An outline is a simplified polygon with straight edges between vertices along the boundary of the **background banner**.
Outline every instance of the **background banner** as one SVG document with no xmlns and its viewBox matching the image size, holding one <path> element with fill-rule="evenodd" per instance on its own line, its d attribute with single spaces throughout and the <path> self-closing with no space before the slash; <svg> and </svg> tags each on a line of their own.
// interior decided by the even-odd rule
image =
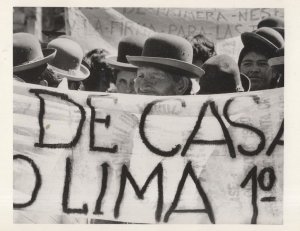
<svg viewBox="0 0 300 231">
<path fill-rule="evenodd" d="M 283 9 L 273 8 L 234 8 L 228 9 L 206 8 L 66 8 L 67 16 L 67 32 L 78 39 L 86 50 L 90 50 L 93 48 L 99 48 L 100 45 L 111 53 L 116 55 L 116 49 L 121 38 L 126 36 L 143 34 L 147 36 L 154 32 L 160 32 L 172 34 L 184 37 L 189 37 L 201 33 L 216 43 L 216 49 L 219 54 L 227 54 L 237 59 L 239 53 L 242 47 L 240 36 L 241 33 L 255 30 L 259 21 L 266 17 L 272 16 L 283 17 L 284 15 Z"/>
<path fill-rule="evenodd" d="M 284 10 L 281 8 L 176 8 L 134 8 L 130 7 L 122 8 L 87 7 L 81 8 L 43 7 L 15 7 L 13 18 L 13 32 L 19 32 L 23 31 L 35 34 L 40 40 L 46 43 L 55 38 L 55 33 L 65 33 L 71 36 L 80 43 L 85 53 L 93 49 L 100 48 L 107 50 L 109 54 L 115 55 L 117 52 L 117 47 L 119 42 L 123 37 L 131 35 L 144 35 L 148 36 L 155 32 L 160 32 L 172 34 L 184 37 L 190 37 L 195 35 L 201 33 L 211 40 L 215 42 L 216 49 L 218 54 L 226 54 L 231 56 L 237 60 L 240 51 L 243 45 L 240 38 L 240 34 L 247 31 L 250 32 L 257 28 L 258 22 L 264 18 L 271 16 L 284 17 Z"/>
<path fill-rule="evenodd" d="M 20 83 L 14 83 L 14 167 L 14 223 L 23 223 L 20 214 L 28 217 L 32 214 L 38 214 L 36 222 L 50 223 L 49 219 L 43 220 L 43 215 L 102 219 L 106 220 L 139 223 L 176 223 L 227 224 L 231 223 L 246 224 L 254 223 L 265 224 L 283 224 L 283 88 L 256 92 L 218 95 L 161 97 L 68 91 L 64 93 L 56 89 Z"/>
</svg>

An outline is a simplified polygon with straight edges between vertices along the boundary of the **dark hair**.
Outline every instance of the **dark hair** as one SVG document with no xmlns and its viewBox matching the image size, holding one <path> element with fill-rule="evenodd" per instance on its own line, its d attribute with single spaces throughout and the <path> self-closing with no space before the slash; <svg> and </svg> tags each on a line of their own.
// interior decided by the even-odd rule
<svg viewBox="0 0 300 231">
<path fill-rule="evenodd" d="M 47 82 L 47 86 L 52 87 L 58 87 L 58 86 L 61 81 L 61 79 L 56 77 L 56 76 L 52 70 L 47 67 L 47 64 L 45 64 L 38 67 L 28 70 L 17 73 L 13 73 L 18 77 L 21 78 L 24 82 L 34 84 L 40 84 L 41 81 L 44 80 Z"/>
<path fill-rule="evenodd" d="M 179 75 L 175 73 L 172 72 L 168 72 L 173 76 L 171 77 L 175 80 L 174 81 L 178 83 L 180 80 L 180 79 L 184 77 L 188 79 L 189 83 L 188 82 L 188 86 L 187 88 L 183 94 L 184 95 L 191 95 L 192 85 L 192 83 L 191 79 L 185 76 Z"/>
<path fill-rule="evenodd" d="M 102 49 L 94 49 L 90 51 L 85 55 L 85 56 L 82 63 L 87 67 L 88 67 L 90 71 L 90 75 L 87 79 L 83 80 L 84 87 L 86 91 L 99 91 L 98 87 L 99 85 L 99 81 L 102 80 L 102 84 L 104 84 L 102 87 L 101 91 L 105 91 L 110 87 L 110 83 L 115 81 L 112 73 L 112 69 L 106 64 L 105 59 L 105 58 L 108 53 L 106 50 Z"/>
<path fill-rule="evenodd" d="M 284 87 L 284 65 L 275 65 L 277 66 L 272 66 L 272 77 L 270 85 L 271 87 L 269 88 L 273 88 Z"/>
<path fill-rule="evenodd" d="M 22 79 L 27 83 L 38 84 L 38 83 L 41 78 L 41 74 L 46 70 L 47 66 L 47 64 L 43 64 L 43 65 L 26 70 L 14 73 L 16 75 Z"/>
<path fill-rule="evenodd" d="M 120 69 L 114 68 L 112 68 L 113 77 L 113 81 L 111 81 L 115 84 L 116 84 L 117 76 L 120 71 Z"/>
<path fill-rule="evenodd" d="M 105 49 L 94 49 L 86 53 L 85 57 L 82 59 L 90 66 L 88 67 L 92 67 L 93 63 L 97 62 L 98 60 L 98 62 L 104 59 L 105 59 L 105 58 L 108 53 Z"/>
<path fill-rule="evenodd" d="M 61 81 L 61 79 L 58 79 L 54 73 L 53 70 L 52 70 L 48 68 L 47 67 L 43 73 L 41 73 L 41 78 L 42 80 L 46 80 L 48 84 L 49 87 L 56 87 L 54 88 L 58 87 L 58 86 Z"/>
<path fill-rule="evenodd" d="M 240 52 L 238 60 L 238 64 L 239 68 L 240 68 L 242 61 L 247 54 L 251 52 L 255 52 L 255 53 L 263 55 L 268 59 L 274 56 L 274 51 L 269 50 L 271 49 L 266 49 L 265 47 L 261 46 L 256 46 L 254 47 L 246 47 L 242 48 L 241 52 Z"/>
<path fill-rule="evenodd" d="M 211 57 L 216 55 L 215 47 L 214 43 L 207 38 L 207 37 L 200 33 L 192 37 L 187 38 L 187 39 L 191 44 L 193 48 L 193 62 L 194 64 L 196 60 L 201 60 L 203 64 L 207 59 L 209 59 Z"/>
</svg>

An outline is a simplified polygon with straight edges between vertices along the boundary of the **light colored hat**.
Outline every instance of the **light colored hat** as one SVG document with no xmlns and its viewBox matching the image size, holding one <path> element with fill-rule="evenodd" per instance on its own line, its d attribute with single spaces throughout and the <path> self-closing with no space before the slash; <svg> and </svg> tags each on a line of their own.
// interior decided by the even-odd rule
<svg viewBox="0 0 300 231">
<path fill-rule="evenodd" d="M 56 50 L 52 48 L 50 49 L 42 49 L 38 39 L 34 35 L 27 33 L 14 33 L 13 36 L 13 72 L 19 72 L 24 71 L 35 68 L 47 63 L 53 59 L 56 54 Z"/>
<path fill-rule="evenodd" d="M 57 50 L 57 53 L 55 57 L 49 64 L 49 68 L 53 70 L 54 72 L 62 77 L 66 77 L 69 80 L 76 81 L 80 81 L 86 79 L 90 74 L 89 70 L 85 66 L 81 64 L 83 57 L 83 53 L 82 49 L 79 44 L 74 41 L 70 39 L 64 38 L 57 38 L 48 43 L 48 48 L 53 48 Z"/>
</svg>

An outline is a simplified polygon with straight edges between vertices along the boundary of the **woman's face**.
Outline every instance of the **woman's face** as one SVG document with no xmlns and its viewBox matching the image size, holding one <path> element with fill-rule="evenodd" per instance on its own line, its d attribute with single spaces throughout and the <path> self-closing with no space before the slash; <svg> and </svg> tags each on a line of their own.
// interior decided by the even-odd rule
<svg viewBox="0 0 300 231">
<path fill-rule="evenodd" d="M 157 68 L 151 67 L 139 67 L 137 73 L 137 77 L 134 84 L 135 90 L 137 94 L 150 95 L 176 95 L 176 90 L 175 92 L 176 86 L 177 84 L 172 76 L 164 71 Z"/>
<path fill-rule="evenodd" d="M 271 69 L 268 63 L 268 61 L 267 57 L 262 54 L 257 53 L 253 51 L 246 54 L 241 63 L 240 69 L 241 73 L 243 73 L 248 76 L 251 82 L 251 90 L 258 90 L 269 89 L 270 85 L 271 77 Z"/>
<path fill-rule="evenodd" d="M 136 71 L 130 71 L 120 70 L 117 74 L 116 84 L 117 92 L 120 93 L 131 94 L 135 94 L 134 85 L 134 80 L 136 77 Z"/>
</svg>

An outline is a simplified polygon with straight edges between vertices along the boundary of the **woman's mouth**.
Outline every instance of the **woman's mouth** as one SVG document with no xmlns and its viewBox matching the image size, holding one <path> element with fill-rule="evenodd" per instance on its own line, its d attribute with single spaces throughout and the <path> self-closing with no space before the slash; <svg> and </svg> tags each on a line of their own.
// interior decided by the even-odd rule
<svg viewBox="0 0 300 231">
<path fill-rule="evenodd" d="M 145 88 L 139 88 L 138 91 L 139 94 L 150 95 L 151 95 L 155 92 L 154 91 L 152 88 L 148 87 L 143 87 Z"/>
</svg>

